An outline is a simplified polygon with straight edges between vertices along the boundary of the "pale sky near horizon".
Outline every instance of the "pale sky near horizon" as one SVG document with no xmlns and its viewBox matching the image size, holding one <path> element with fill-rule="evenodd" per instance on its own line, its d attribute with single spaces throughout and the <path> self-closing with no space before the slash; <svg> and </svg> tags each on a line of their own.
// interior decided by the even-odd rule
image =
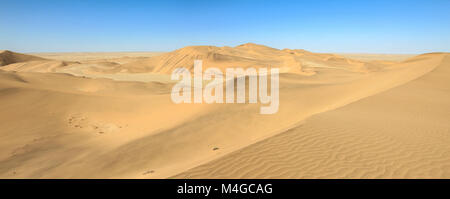
<svg viewBox="0 0 450 199">
<path fill-rule="evenodd" d="M 186 46 L 197 45 L 234 46 L 249 42 L 261 44 L 277 48 L 305 49 L 316 52 L 367 53 L 407 53 L 450 52 L 450 0 L 439 0 L 353 1 L 349 0 L 289 1 L 199 1 L 138 1 L 132 0 L 124 1 L 88 0 L 84 1 L 66 0 L 2 0 L 0 8 L 0 48 L 20 52 L 68 52 L 119 51 L 169 51 Z"/>
</svg>

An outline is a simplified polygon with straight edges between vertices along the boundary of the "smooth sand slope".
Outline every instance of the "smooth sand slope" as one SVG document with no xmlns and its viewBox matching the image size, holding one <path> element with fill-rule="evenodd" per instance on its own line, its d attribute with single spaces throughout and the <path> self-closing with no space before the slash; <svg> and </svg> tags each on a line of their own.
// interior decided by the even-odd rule
<svg viewBox="0 0 450 199">
<path fill-rule="evenodd" d="M 45 60 L 47 64 L 30 61 L 5 65 L 0 68 L 0 158 L 0 178 L 153 178 L 182 177 L 307 177 L 301 172 L 318 173 L 310 177 L 340 177 L 332 174 L 355 170 L 363 162 L 373 167 L 362 167 L 361 174 L 370 175 L 374 166 L 397 165 L 382 155 L 389 153 L 395 158 L 411 161 L 416 160 L 413 152 L 422 150 L 421 146 L 433 145 L 439 153 L 430 153 L 422 156 L 438 161 L 437 166 L 445 167 L 445 153 L 448 148 L 444 145 L 437 145 L 448 135 L 448 127 L 439 121 L 423 124 L 423 129 L 434 129 L 429 131 L 423 131 L 419 128 L 401 128 L 402 122 L 394 114 L 390 114 L 392 125 L 400 125 L 395 132 L 407 142 L 410 130 L 418 135 L 428 132 L 441 132 L 427 138 L 429 142 L 417 140 L 417 144 L 393 154 L 383 141 L 377 140 L 391 135 L 378 129 L 388 128 L 385 124 L 376 128 L 370 124 L 380 121 L 379 115 L 398 106 L 381 100 L 379 105 L 369 106 L 383 113 L 371 114 L 362 110 L 350 113 L 337 114 L 332 118 L 309 124 L 315 118 L 338 111 L 340 107 L 352 107 L 354 102 L 359 103 L 413 83 L 429 72 L 443 67 L 442 62 L 448 54 L 428 54 L 415 57 L 403 62 L 359 61 L 332 54 L 313 53 L 302 50 L 280 50 L 254 44 L 247 44 L 235 47 L 188 47 L 153 57 L 121 58 L 109 58 L 105 60 L 72 61 L 64 66 L 53 66 L 54 62 L 70 62 L 59 60 Z M 135 75 L 159 75 L 166 77 L 170 71 L 164 68 L 183 62 L 188 63 L 196 58 L 205 59 L 204 66 L 224 68 L 239 64 L 243 67 L 252 67 L 256 64 L 278 66 L 283 68 L 280 78 L 280 107 L 278 113 L 271 115 L 259 115 L 260 104 L 174 104 L 170 98 L 172 82 L 132 81 Z M 420 108 L 439 111 L 448 110 L 448 106 L 437 107 L 417 104 Z M 308 125 L 314 125 L 305 133 L 292 133 Z M 347 129 L 343 120 L 358 121 Z M 382 154 L 365 159 L 364 154 Z M 113 80 L 118 76 L 124 77 L 125 82 Z M 345 125 L 340 129 L 331 125 L 339 123 Z M 338 162 L 350 157 L 355 159 L 343 163 Z M 445 121 L 445 114 L 435 117 Z M 305 150 L 310 153 L 298 153 L 294 150 Z M 107 79 L 93 75 L 108 75 Z M 436 80 L 433 85 L 440 85 L 441 80 Z M 257 147 L 267 142 L 263 150 Z M 277 139 L 282 139 L 274 144 L 269 142 Z M 290 165 L 280 169 L 276 165 Z M 420 97 L 425 95 L 410 91 Z M 417 105 L 411 100 L 411 108 Z M 431 169 L 428 165 L 419 168 Z M 363 137 L 351 139 L 359 134 Z M 253 159 L 244 155 L 250 153 Z M 408 114 L 400 111 L 396 114 Z M 423 117 L 424 122 L 430 117 Z M 333 160 L 337 166 L 332 166 Z"/>
<path fill-rule="evenodd" d="M 448 121 L 450 114 L 450 55 L 446 54 L 421 56 L 425 57 L 442 57 L 442 62 L 431 72 L 404 85 L 367 98 L 335 110 L 319 114 L 307 119 L 300 125 L 278 135 L 237 151 L 227 156 L 187 171 L 174 177 L 181 178 L 450 178 L 450 125 Z"/>
</svg>

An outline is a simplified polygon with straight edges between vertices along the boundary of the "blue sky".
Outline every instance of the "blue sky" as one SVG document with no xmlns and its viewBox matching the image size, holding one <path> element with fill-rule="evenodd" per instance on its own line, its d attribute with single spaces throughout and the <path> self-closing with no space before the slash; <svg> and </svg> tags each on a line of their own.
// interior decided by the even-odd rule
<svg viewBox="0 0 450 199">
<path fill-rule="evenodd" d="M 93 51 L 170 51 L 184 46 L 195 45 L 235 46 L 243 43 L 252 42 L 278 48 L 304 49 L 317 52 L 354 52 L 377 53 L 420 53 L 441 51 L 450 52 L 450 0 L 407 1 L 397 0 L 389 1 L 375 0 L 367 1 L 363 0 L 355 1 L 346 0 L 310 1 L 217 1 L 160 1 L 68 0 L 1 0 L 0 7 L 0 48 L 21 52 L 58 52 Z"/>
</svg>

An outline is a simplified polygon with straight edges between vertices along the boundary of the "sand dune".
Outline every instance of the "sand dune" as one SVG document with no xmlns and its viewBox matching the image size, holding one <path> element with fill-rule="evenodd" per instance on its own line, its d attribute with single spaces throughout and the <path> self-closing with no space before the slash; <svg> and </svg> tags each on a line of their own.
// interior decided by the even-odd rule
<svg viewBox="0 0 450 199">
<path fill-rule="evenodd" d="M 300 124 L 278 135 L 255 144 L 224 157 L 182 173 L 175 178 L 450 178 L 450 146 L 446 143 L 450 141 L 450 126 L 446 119 L 450 116 L 450 54 L 422 55 L 420 59 L 427 57 L 435 56 L 442 60 L 433 71 L 404 85 L 361 100 L 338 109 L 313 116 Z"/>
<path fill-rule="evenodd" d="M 47 59 L 42 59 L 38 62 L 29 62 L 12 65 L 3 68 L 3 70 L 27 72 L 51 72 L 68 73 L 76 75 L 97 76 L 100 74 L 146 73 L 169 74 L 176 68 L 185 67 L 192 70 L 194 60 L 199 59 L 203 60 L 205 68 L 214 67 L 224 70 L 230 67 L 255 68 L 276 66 L 284 73 L 295 73 L 307 75 L 312 75 L 311 70 L 304 70 L 305 67 L 331 67 L 358 72 L 367 72 L 377 68 L 379 64 L 375 63 L 358 61 L 334 54 L 314 53 L 303 50 L 297 50 L 285 49 L 281 50 L 251 43 L 249 43 L 233 47 L 197 46 L 191 46 L 179 49 L 172 52 L 160 54 L 154 53 L 138 53 L 137 55 L 120 53 L 113 55 L 89 53 L 75 53 L 72 55 L 65 53 L 59 56 L 51 53 L 43 54 Z M 143 57 L 138 55 L 145 55 L 149 57 Z"/>
<path fill-rule="evenodd" d="M 2 50 L 4 51 L 0 51 L 0 66 L 5 66 L 5 65 L 17 63 L 31 61 L 41 61 L 46 59 L 40 57 L 29 55 L 18 53 L 13 52 L 6 50 Z"/>
<path fill-rule="evenodd" d="M 135 61 L 136 58 L 141 58 L 150 57 L 162 54 L 162 52 L 66 52 L 62 53 L 61 51 L 57 53 L 29 53 L 29 54 L 47 59 L 63 61 L 76 61 L 81 62 L 85 61 L 106 60 L 117 60 L 122 59 Z"/>
<path fill-rule="evenodd" d="M 402 175 L 406 177 L 422 177 L 420 172 L 435 172 L 435 177 L 445 177 L 447 146 L 438 143 L 447 138 L 448 126 L 439 123 L 446 118 L 445 112 L 449 106 L 433 96 L 447 98 L 444 87 L 434 88 L 445 83 L 446 66 L 449 54 L 425 54 L 400 62 L 384 62 L 360 61 L 333 54 L 314 53 L 303 50 L 277 49 L 249 43 L 235 47 L 198 46 L 185 48 L 152 57 L 110 57 L 92 60 L 31 60 L 21 63 L 11 63 L 0 68 L 0 157 L 0 178 L 156 178 L 179 177 L 403 177 L 393 172 L 382 175 L 373 171 L 391 166 L 408 168 L 411 175 Z M 169 99 L 173 83 L 168 81 L 133 81 L 139 74 L 146 78 L 150 74 L 165 77 L 176 67 L 191 67 L 194 59 L 202 59 L 204 67 L 218 67 L 224 69 L 228 67 L 280 67 L 283 72 L 280 76 L 280 111 L 273 115 L 259 115 L 260 104 L 175 104 Z M 403 107 L 383 98 L 386 93 L 398 93 L 406 97 L 408 92 L 420 101 L 410 101 L 408 106 L 419 106 L 409 112 L 395 109 Z M 419 157 L 436 162 L 441 171 L 426 166 L 410 167 L 409 161 L 417 161 Z M 424 105 L 419 91 L 427 90 L 432 98 L 427 104 L 442 103 L 437 105 Z M 413 143 L 429 147 L 430 153 L 420 153 Z M 429 111 L 429 116 L 423 118 L 411 116 L 425 110 Z M 421 126 L 405 126 L 397 117 L 407 116 L 403 122 L 410 122 Z M 430 86 L 425 88 L 409 87 L 402 92 L 396 91 L 413 84 Z M 371 100 L 370 104 L 350 109 L 366 100 Z M 386 111 L 392 112 L 384 123 L 383 119 Z M 433 134 L 424 142 L 420 142 L 424 135 Z M 388 148 L 391 143 L 398 144 L 393 148 Z M 411 131 L 416 137 L 406 136 Z M 114 81 L 119 77 L 126 81 Z M 438 78 L 432 74 L 442 74 Z"/>
<path fill-rule="evenodd" d="M 170 74 L 175 68 L 182 67 L 193 68 L 193 61 L 196 59 L 201 59 L 206 67 L 214 67 L 223 69 L 231 67 L 241 67 L 246 68 L 251 67 L 255 68 L 277 66 L 283 72 L 306 74 L 308 73 L 302 70 L 304 66 L 315 65 L 313 66 L 332 64 L 336 67 L 344 67 L 350 70 L 365 70 L 365 63 L 336 55 L 332 54 L 327 54 L 313 53 L 303 50 L 293 50 L 287 49 L 281 50 L 261 45 L 249 43 L 234 47 L 196 46 L 186 47 L 175 51 L 135 62 L 130 63 L 124 66 L 128 71 L 135 72 L 150 72 Z"/>
<path fill-rule="evenodd" d="M 22 72 L 34 72 L 45 73 L 49 72 L 54 73 L 66 73 L 81 76 L 101 77 L 101 75 L 107 75 L 123 72 L 127 72 L 128 71 L 121 66 L 130 62 L 137 62 L 140 60 L 153 56 L 161 54 L 156 52 L 137 52 L 105 53 L 42 53 L 22 54 L 9 51 L 0 52 L 0 64 L 2 70 Z"/>
<path fill-rule="evenodd" d="M 417 56 L 417 54 L 370 54 L 364 53 L 366 54 L 345 53 L 340 53 L 341 56 L 353 59 L 364 61 L 386 61 L 390 62 L 395 61 L 393 62 L 398 62 L 406 60 L 415 56 Z"/>
<path fill-rule="evenodd" d="M 292 49 L 285 49 L 281 50 L 261 45 L 250 43 L 232 47 L 198 46 L 190 46 L 166 53 L 76 53 L 36 53 L 33 55 L 40 55 L 46 58 L 43 58 L 15 53 L 13 57 L 18 60 L 23 56 L 29 56 L 28 62 L 9 62 L 2 67 L 2 70 L 22 72 L 39 72 L 66 73 L 78 76 L 97 78 L 106 78 L 129 81 L 135 79 L 146 82 L 153 81 L 159 81 L 168 82 L 170 73 L 176 68 L 185 67 L 189 69 L 193 69 L 193 63 L 195 59 L 200 59 L 204 62 L 205 69 L 209 67 L 215 67 L 225 71 L 226 68 L 233 67 L 253 68 L 277 66 L 282 73 L 295 73 L 303 75 L 313 75 L 316 68 L 333 68 L 355 72 L 368 72 L 378 70 L 384 66 L 393 63 L 379 62 L 364 62 L 344 57 L 336 54 L 318 53 L 314 53 L 304 50 Z M 156 74 L 163 78 L 158 78 L 153 74 Z"/>
</svg>

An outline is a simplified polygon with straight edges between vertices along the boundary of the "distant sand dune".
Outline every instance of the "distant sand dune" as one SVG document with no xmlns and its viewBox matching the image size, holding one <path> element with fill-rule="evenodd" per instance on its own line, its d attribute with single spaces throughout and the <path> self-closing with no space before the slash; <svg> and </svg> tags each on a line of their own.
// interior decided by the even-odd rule
<svg viewBox="0 0 450 199">
<path fill-rule="evenodd" d="M 394 55 L 388 54 L 374 54 L 362 53 L 358 54 L 346 53 L 339 53 L 341 56 L 353 59 L 364 61 L 389 61 L 400 62 L 415 56 L 417 56 L 417 54 L 392 54 Z"/>
<path fill-rule="evenodd" d="M 56 72 L 97 77 L 102 74 L 106 74 L 141 73 L 170 74 L 175 68 L 184 67 L 192 70 L 194 60 L 199 59 L 203 61 L 205 68 L 212 67 L 220 68 L 225 72 L 225 68 L 234 67 L 240 67 L 245 68 L 252 67 L 256 68 L 265 67 L 278 67 L 284 73 L 295 73 L 307 75 L 312 75 L 311 71 L 304 69 L 310 67 L 331 67 L 358 72 L 368 72 L 378 68 L 371 65 L 378 65 L 373 63 L 359 61 L 332 54 L 318 53 L 314 53 L 303 50 L 297 50 L 285 49 L 281 50 L 251 43 L 249 43 L 233 47 L 197 46 L 190 46 L 166 53 L 138 53 L 135 55 L 131 53 L 116 53 L 115 56 L 104 53 L 63 53 L 59 54 L 53 53 L 36 53 L 33 55 L 43 55 L 46 59 L 25 55 L 30 57 L 28 61 L 37 61 L 35 62 L 27 62 L 3 67 L 3 70 L 26 72 Z M 16 63 L 17 62 L 5 62 L 4 65 Z M 18 54 L 14 57 L 19 57 Z"/>
<path fill-rule="evenodd" d="M 75 61 L 82 62 L 86 61 L 105 60 L 133 60 L 141 58 L 150 57 L 162 54 L 162 52 L 66 52 L 62 53 L 61 51 L 57 53 L 30 53 L 28 54 L 52 60 L 67 61 Z"/>
<path fill-rule="evenodd" d="M 302 73 L 306 73 L 302 69 L 306 63 L 329 64 L 333 64 L 339 67 L 346 67 L 353 70 L 364 70 L 364 63 L 332 54 L 327 54 L 313 53 L 303 50 L 293 50 L 287 49 L 281 50 L 251 43 L 249 43 L 233 47 L 197 46 L 190 46 L 171 52 L 145 59 L 138 62 L 133 62 L 123 65 L 127 70 L 133 72 L 141 72 L 170 73 L 176 68 L 181 67 L 185 67 L 189 69 L 193 69 L 193 63 L 195 59 L 201 59 L 206 67 L 215 67 L 223 70 L 230 67 L 241 67 L 245 68 L 252 67 L 258 68 L 263 67 L 270 67 L 275 66 L 281 68 L 281 72 Z"/>
<path fill-rule="evenodd" d="M 261 45 L 250 43 L 234 47 L 196 46 L 190 46 L 166 53 L 147 53 L 143 52 L 115 53 L 36 53 L 32 55 L 37 55 L 44 56 L 44 58 L 16 53 L 12 57 L 6 60 L 23 60 L 21 61 L 9 61 L 4 63 L 2 70 L 22 72 L 37 72 L 44 73 L 48 72 L 57 73 L 66 73 L 78 76 L 97 78 L 108 78 L 116 80 L 131 81 L 133 77 L 145 82 L 144 78 L 148 78 L 147 82 L 152 81 L 160 81 L 167 82 L 168 77 L 175 68 L 183 67 L 193 70 L 193 61 L 200 58 L 203 62 L 204 69 L 211 67 L 220 68 L 224 73 L 226 68 L 233 67 L 240 67 L 245 68 L 252 67 L 256 68 L 265 67 L 275 67 L 280 68 L 280 72 L 285 73 L 295 73 L 303 75 L 313 75 L 317 68 L 332 68 L 354 72 L 366 72 L 380 70 L 387 64 L 382 62 L 364 62 L 344 57 L 336 54 L 318 53 L 314 53 L 304 50 L 297 50 L 285 49 L 281 50 Z M 159 74 L 162 78 L 158 78 L 153 74 Z M 4 51 L 8 54 L 13 54 L 12 52 Z M 128 74 L 131 78 L 123 77 Z"/>
<path fill-rule="evenodd" d="M 45 60 L 45 59 L 35 56 L 18 53 L 13 52 L 5 50 L 4 51 L 0 51 L 0 66 L 5 66 L 5 65 L 17 63 L 22 62 L 30 61 Z"/>
</svg>

